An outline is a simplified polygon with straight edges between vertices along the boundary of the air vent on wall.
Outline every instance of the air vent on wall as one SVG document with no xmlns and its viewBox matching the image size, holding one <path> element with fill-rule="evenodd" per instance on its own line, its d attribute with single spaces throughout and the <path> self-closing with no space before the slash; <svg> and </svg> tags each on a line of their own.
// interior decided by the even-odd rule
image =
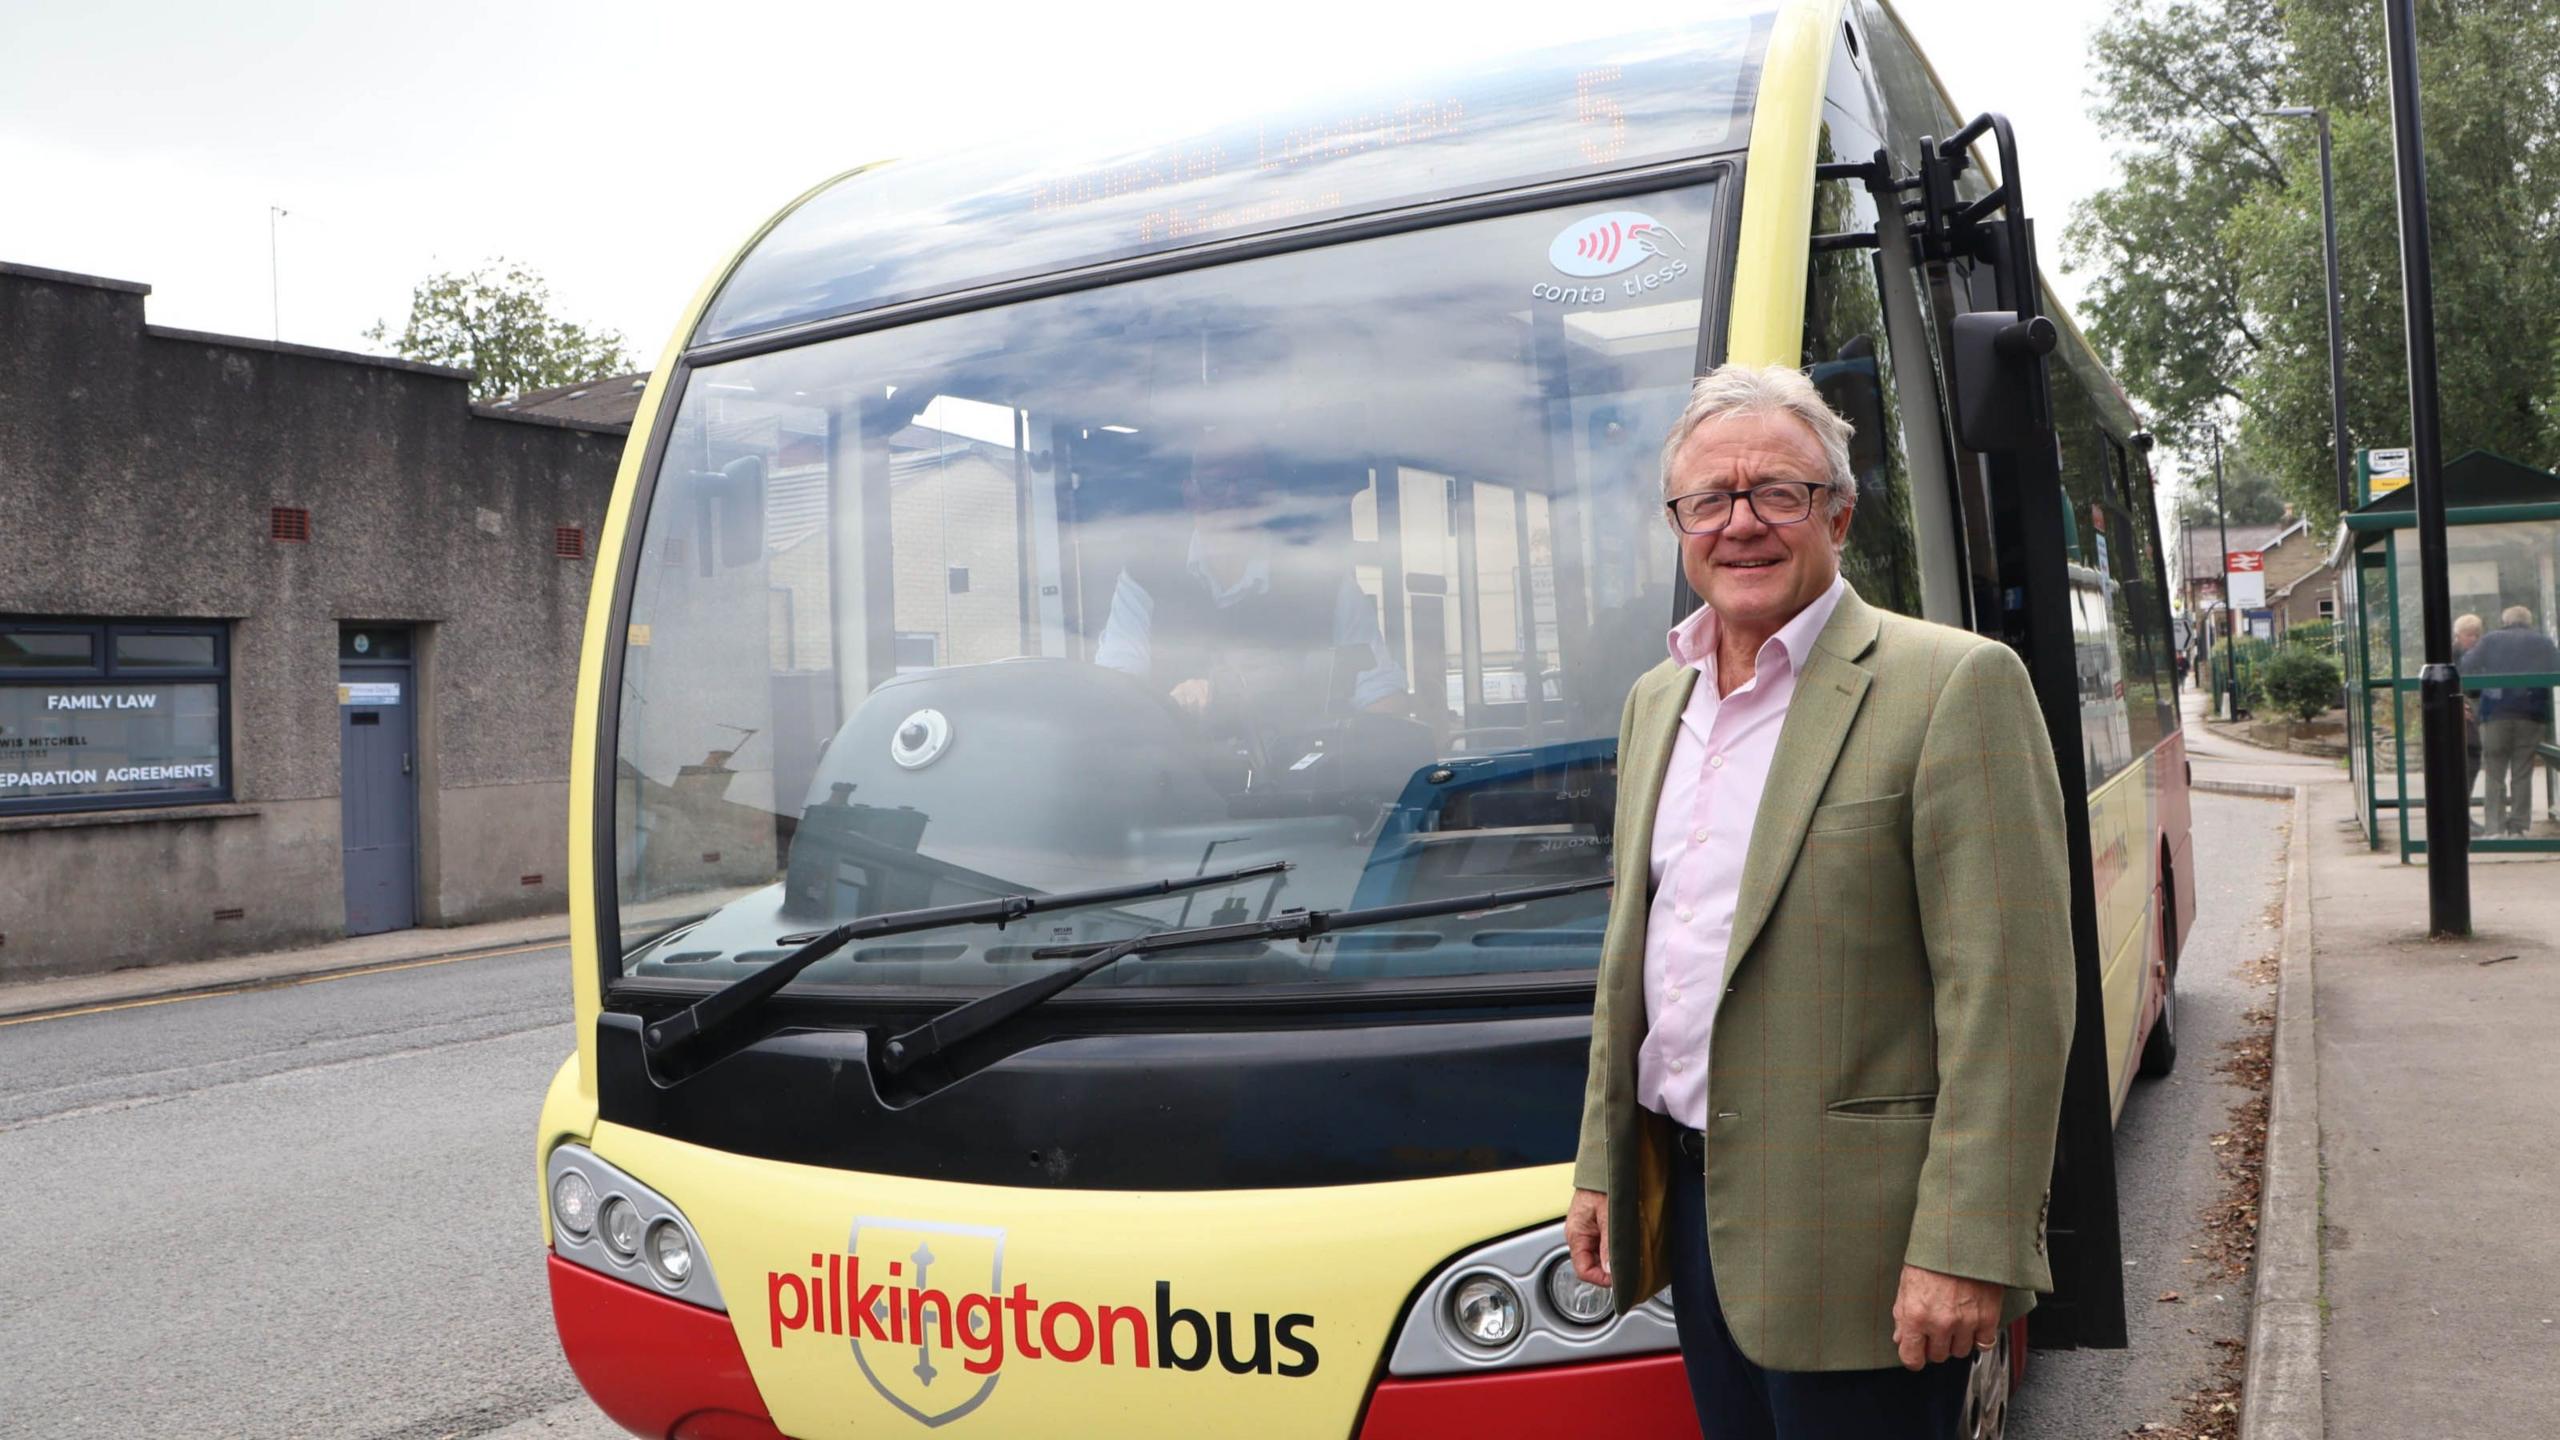
<svg viewBox="0 0 2560 1440">
<path fill-rule="evenodd" d="M 555 556 L 564 559 L 581 559 L 585 557 L 585 532 L 581 526 L 563 526 L 555 528 Z"/>
<path fill-rule="evenodd" d="M 310 513 L 307 509 L 292 507 L 273 507 L 271 511 L 271 537 L 274 541 L 289 543 L 307 543 L 311 537 Z"/>
</svg>

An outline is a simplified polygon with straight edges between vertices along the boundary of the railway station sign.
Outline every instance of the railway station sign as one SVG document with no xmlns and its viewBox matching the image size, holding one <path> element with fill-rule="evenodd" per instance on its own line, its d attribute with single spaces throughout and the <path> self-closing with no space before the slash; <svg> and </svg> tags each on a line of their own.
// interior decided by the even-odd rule
<svg viewBox="0 0 2560 1440">
<path fill-rule="evenodd" d="M 2264 555 L 2262 551 L 2233 550 L 2226 553 L 2226 572 L 2230 605 L 2237 610 L 2257 609 L 2265 605 Z"/>
</svg>

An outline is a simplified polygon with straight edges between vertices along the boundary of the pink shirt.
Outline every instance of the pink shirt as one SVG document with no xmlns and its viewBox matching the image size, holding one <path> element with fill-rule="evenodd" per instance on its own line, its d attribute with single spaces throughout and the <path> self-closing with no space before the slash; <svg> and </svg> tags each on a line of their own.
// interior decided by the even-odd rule
<svg viewBox="0 0 2560 1440">
<path fill-rule="evenodd" d="M 1752 831 L 1797 676 L 1797 661 L 1819 636 L 1848 587 L 1842 578 L 1760 646 L 1752 679 L 1720 699 L 1716 679 L 1717 621 L 1704 607 L 1668 633 L 1672 659 L 1698 672 L 1663 779 L 1649 853 L 1653 894 L 1647 920 L 1644 978 L 1648 1031 L 1636 1061 L 1638 1103 L 1694 1130 L 1707 1128 L 1709 1049 Z"/>
</svg>

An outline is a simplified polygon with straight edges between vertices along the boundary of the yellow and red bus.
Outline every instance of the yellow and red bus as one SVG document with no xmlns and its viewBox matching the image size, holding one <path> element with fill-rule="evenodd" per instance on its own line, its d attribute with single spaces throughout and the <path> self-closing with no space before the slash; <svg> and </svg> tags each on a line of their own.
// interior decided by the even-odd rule
<svg viewBox="0 0 2560 1440">
<path fill-rule="evenodd" d="M 1658 451 L 1694 375 L 1723 360 L 1802 365 L 1855 426 L 1858 500 L 1844 568 L 1870 602 L 2002 637 L 2027 656 L 2067 784 L 2081 1001 L 2051 1225 L 2058 1292 L 1976 1374 L 1974 1433 L 1995 1434 L 2025 1345 L 2123 1344 L 2110 1126 L 2135 1072 L 2175 1058 L 2168 990 L 2192 892 L 2167 607 L 2145 438 L 2124 399 L 2041 289 L 2006 125 L 1962 120 L 1893 14 L 1874 0 L 1714 5 L 1658 31 L 1558 42 L 1373 97 L 1101 156 L 1053 144 L 863 167 L 794 201 L 706 284 L 650 380 L 605 525 L 580 677 L 571 815 L 577 1048 L 546 1095 L 538 1134 L 547 1265 L 563 1348 L 603 1410 L 640 1435 L 1420 1435 L 1690 1428 L 1666 1296 L 1622 1314 L 1569 1273 L 1561 1231 L 1584 1076 L 1622 697 L 1692 606 L 1659 505 Z"/>
</svg>

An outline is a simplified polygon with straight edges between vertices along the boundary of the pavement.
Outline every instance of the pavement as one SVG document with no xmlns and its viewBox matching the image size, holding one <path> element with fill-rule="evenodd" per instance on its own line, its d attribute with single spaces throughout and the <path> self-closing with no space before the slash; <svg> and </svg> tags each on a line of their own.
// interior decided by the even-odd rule
<svg viewBox="0 0 2560 1440">
<path fill-rule="evenodd" d="M 2503 856 L 2468 866 L 2473 929 L 2467 939 L 2428 939 L 2428 868 L 2368 848 L 2355 827 L 2353 793 L 2342 779 L 2307 790 L 2321 1144 L 2326 1200 L 2321 1246 L 2327 1319 L 2325 1363 L 2329 1433 L 2339 1437 L 2435 1435 L 2520 1437 L 2560 1432 L 2560 1222 L 2555 1222 L 2551 1180 L 2560 1174 L 2560 1132 L 2552 1110 L 2560 1079 L 2560 866 L 2550 857 Z"/>
<path fill-rule="evenodd" d="M 0 1022 L 115 1009 L 197 996 L 263 989 L 346 976 L 517 953 L 565 944 L 569 933 L 565 912 L 472 925 L 413 929 L 359 937 L 298 949 L 125 969 L 100 974 L 0 983 Z"/>
<path fill-rule="evenodd" d="M 0 982 L 0 1026 L 24 1019 L 125 1008 L 199 996 L 266 989 L 330 979 L 522 953 L 566 944 L 570 934 L 567 913 L 557 912 L 478 924 L 403 930 L 287 950 L 124 969 L 92 975 Z M 713 891 L 624 908 L 625 942 L 630 943 L 677 920 L 708 911 L 743 891 Z"/>
<path fill-rule="evenodd" d="M 2430 940 L 2428 869 L 2366 845 L 2343 763 L 2257 749 L 2204 724 L 2191 706 L 2186 734 L 2198 790 L 2297 794 L 2243 1436 L 2267 1440 L 2437 1435 L 2515 1437 L 2560 1433 L 2560 1228 L 2552 1219 L 2551 1176 L 2560 1175 L 2560 1130 L 2551 1117 L 2560 1069 L 2560 864 L 2549 857 L 2501 856 L 2468 866 L 2473 932 L 2463 939 Z"/>
</svg>

